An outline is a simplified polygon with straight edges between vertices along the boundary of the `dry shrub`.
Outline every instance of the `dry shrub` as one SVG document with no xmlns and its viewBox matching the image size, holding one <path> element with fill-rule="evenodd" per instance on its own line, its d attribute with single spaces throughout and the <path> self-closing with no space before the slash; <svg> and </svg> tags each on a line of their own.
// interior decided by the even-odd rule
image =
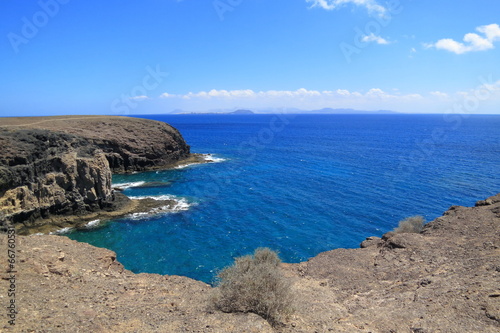
<svg viewBox="0 0 500 333">
<path fill-rule="evenodd" d="M 425 219 L 421 216 L 420 215 L 416 215 L 416 216 L 409 217 L 399 222 L 399 223 L 398 227 L 394 229 L 395 234 L 396 233 L 419 233 L 421 232 L 423 228 L 425 223 Z"/>
<path fill-rule="evenodd" d="M 292 309 L 292 305 L 291 282 L 282 273 L 279 268 L 280 260 L 277 253 L 267 248 L 260 248 L 255 251 L 253 256 L 249 255 L 237 258 L 232 266 L 227 267 L 221 271 L 218 275 L 217 287 L 213 299 L 213 303 L 216 308 L 224 312 L 251 312 L 259 315 L 265 319 L 272 325 L 276 325 L 282 322 L 284 316 L 291 313 Z"/>
</svg>

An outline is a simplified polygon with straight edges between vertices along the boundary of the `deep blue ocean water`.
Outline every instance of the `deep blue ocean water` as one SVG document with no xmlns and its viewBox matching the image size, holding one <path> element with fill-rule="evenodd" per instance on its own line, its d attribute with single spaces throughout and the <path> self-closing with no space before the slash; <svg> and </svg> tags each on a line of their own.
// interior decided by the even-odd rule
<svg viewBox="0 0 500 333">
<path fill-rule="evenodd" d="M 127 188 L 124 193 L 130 196 L 174 196 L 190 205 L 188 209 L 168 214 L 126 218 L 106 223 L 95 229 L 72 232 L 68 237 L 113 250 L 127 269 L 137 272 L 183 275 L 211 283 L 217 271 L 232 263 L 234 257 L 252 253 L 256 247 L 269 247 L 278 251 L 285 262 L 301 262 L 323 251 L 341 247 L 354 249 L 368 236 L 379 236 L 397 226 L 398 221 L 412 215 L 422 215 L 429 221 L 439 216 L 452 205 L 473 206 L 475 202 L 500 192 L 500 116 L 420 115 L 155 115 L 140 117 L 164 121 L 179 129 L 194 152 L 211 154 L 224 161 L 172 170 L 114 176 L 114 183 L 137 183 L 143 186 Z"/>
</svg>

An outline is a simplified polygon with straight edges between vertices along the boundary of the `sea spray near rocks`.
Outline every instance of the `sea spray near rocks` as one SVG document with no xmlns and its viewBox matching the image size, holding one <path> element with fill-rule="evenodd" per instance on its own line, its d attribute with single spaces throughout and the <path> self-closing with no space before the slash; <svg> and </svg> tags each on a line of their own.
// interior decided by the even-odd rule
<svg viewBox="0 0 500 333">
<path fill-rule="evenodd" d="M 147 183 L 144 181 L 141 181 L 137 182 L 123 183 L 113 184 L 111 188 L 123 190 L 126 189 L 133 187 L 138 187 L 143 185 Z"/>
<path fill-rule="evenodd" d="M 101 224 L 101 220 L 97 219 L 98 220 L 93 220 L 89 222 L 85 225 L 85 228 L 90 229 L 96 228 L 97 227 Z"/>
<path fill-rule="evenodd" d="M 221 157 L 217 157 L 211 154 L 200 154 L 200 158 L 207 163 L 218 163 L 227 161 L 227 159 Z M 176 166 L 175 169 L 181 169 L 186 168 L 191 166 L 201 164 L 198 162 L 194 162 L 196 163 L 191 163 L 183 164 Z"/>
<path fill-rule="evenodd" d="M 139 200 L 150 199 L 158 201 L 169 201 L 171 204 L 158 207 L 154 207 L 148 211 L 138 213 L 134 213 L 128 216 L 129 218 L 136 219 L 147 218 L 153 215 L 172 213 L 176 213 L 188 210 L 195 203 L 189 203 L 185 198 L 181 198 L 171 195 L 160 195 L 158 196 L 130 196 L 130 199 L 135 199 Z"/>
</svg>

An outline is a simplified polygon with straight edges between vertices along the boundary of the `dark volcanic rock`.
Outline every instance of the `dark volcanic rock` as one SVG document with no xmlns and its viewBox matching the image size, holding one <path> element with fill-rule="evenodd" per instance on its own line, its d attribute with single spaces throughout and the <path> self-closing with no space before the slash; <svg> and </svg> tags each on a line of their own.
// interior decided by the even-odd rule
<svg viewBox="0 0 500 333">
<path fill-rule="evenodd" d="M 157 121 L 144 119 L 124 117 L 94 116 L 79 117 L 75 116 L 67 117 L 43 117 L 9 118 L 0 119 L 0 127 L 12 129 L 17 128 L 43 129 L 70 134 L 83 138 L 94 146 L 100 148 L 105 154 L 113 173 L 143 171 L 168 167 L 189 156 L 190 148 L 176 129 L 165 123 Z"/>
<path fill-rule="evenodd" d="M 112 207 L 114 197 L 111 187 L 112 173 L 150 170 L 169 167 L 188 157 L 190 149 L 177 130 L 162 122 L 134 118 L 97 116 L 79 117 L 0 118 L 0 226 L 7 222 L 20 223 L 30 227 L 37 220 L 60 215 L 80 215 L 106 208 Z"/>
<path fill-rule="evenodd" d="M 106 157 L 100 149 L 91 145 L 84 139 L 68 134 L 36 129 L 21 129 L 14 131 L 0 128 L 0 215 L 0 219 L 7 219 L 14 223 L 23 223 L 27 226 L 40 218 L 45 218 L 51 215 L 82 214 L 103 208 L 111 202 L 113 197 L 111 189 L 111 174 Z"/>
</svg>

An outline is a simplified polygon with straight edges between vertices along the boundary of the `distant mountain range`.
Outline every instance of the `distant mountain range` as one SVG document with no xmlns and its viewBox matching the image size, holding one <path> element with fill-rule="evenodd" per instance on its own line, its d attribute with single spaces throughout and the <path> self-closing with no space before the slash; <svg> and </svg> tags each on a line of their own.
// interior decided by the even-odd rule
<svg viewBox="0 0 500 333">
<path fill-rule="evenodd" d="M 363 110 L 347 109 L 340 109 L 326 108 L 325 108 L 317 110 L 307 111 L 307 113 L 316 114 L 397 114 L 398 112 L 393 111 L 389 110 L 385 110 L 367 111 Z"/>
<path fill-rule="evenodd" d="M 229 111 L 215 110 L 208 112 L 187 112 L 180 110 L 176 110 L 171 113 L 174 114 L 224 114 L 241 115 L 256 114 L 253 111 L 244 109 L 240 109 L 233 111 Z"/>
<path fill-rule="evenodd" d="M 227 114 L 238 115 L 261 114 L 283 113 L 290 114 L 398 114 L 399 112 L 388 110 L 377 110 L 373 111 L 361 110 L 339 108 L 337 109 L 330 108 L 326 108 L 315 110 L 304 110 L 293 108 L 277 108 L 275 109 L 266 109 L 253 111 L 246 109 L 239 109 L 231 111 L 226 109 L 211 110 L 206 112 L 188 112 L 178 109 L 173 111 L 172 114 Z"/>
</svg>

